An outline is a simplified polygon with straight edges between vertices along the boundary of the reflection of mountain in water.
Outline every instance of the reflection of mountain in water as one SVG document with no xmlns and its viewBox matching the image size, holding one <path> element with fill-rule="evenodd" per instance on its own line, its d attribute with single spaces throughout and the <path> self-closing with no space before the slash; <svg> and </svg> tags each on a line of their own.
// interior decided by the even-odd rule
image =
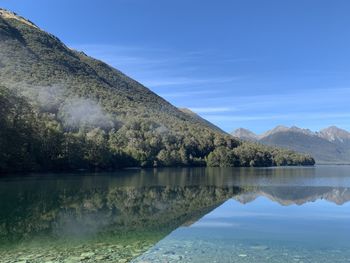
<svg viewBox="0 0 350 263">
<path fill-rule="evenodd" d="M 300 187 L 296 186 L 292 187 L 284 186 L 279 186 L 275 187 L 257 187 L 235 196 L 232 198 L 244 204 L 254 201 L 258 197 L 262 196 L 266 197 L 272 201 L 277 202 L 282 205 L 290 205 L 294 204 L 298 205 L 302 205 L 308 202 L 313 202 L 319 200 L 326 200 L 330 202 L 334 203 L 338 205 L 342 205 L 350 200 L 350 188 L 332 187 Z"/>
</svg>

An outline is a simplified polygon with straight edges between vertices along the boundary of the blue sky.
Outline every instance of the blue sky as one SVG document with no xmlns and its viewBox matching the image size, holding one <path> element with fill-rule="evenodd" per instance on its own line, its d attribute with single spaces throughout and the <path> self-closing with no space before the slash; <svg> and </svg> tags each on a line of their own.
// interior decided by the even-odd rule
<svg viewBox="0 0 350 263">
<path fill-rule="evenodd" d="M 43 29 L 57 36 L 69 46 L 83 51 L 89 55 L 103 60 L 139 81 L 178 107 L 187 107 L 229 132 L 238 127 L 245 127 L 259 133 L 280 124 L 289 126 L 294 125 L 315 130 L 334 125 L 350 130 L 350 1 L 344 0 L 283 0 L 224 0 L 218 1 L 210 0 L 106 0 L 102 1 L 62 0 L 58 1 L 36 0 L 0 0 L 0 6 L 16 12 L 28 18 Z"/>
</svg>

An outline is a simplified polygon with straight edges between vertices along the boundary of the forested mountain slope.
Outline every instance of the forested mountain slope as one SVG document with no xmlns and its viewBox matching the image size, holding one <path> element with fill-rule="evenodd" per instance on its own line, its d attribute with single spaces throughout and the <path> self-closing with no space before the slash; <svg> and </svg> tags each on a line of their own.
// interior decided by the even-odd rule
<svg viewBox="0 0 350 263">
<path fill-rule="evenodd" d="M 234 158 L 229 161 L 230 165 L 246 165 L 247 159 L 255 156 L 253 152 L 260 151 L 268 161 L 258 162 L 264 165 L 275 165 L 274 157 L 269 149 L 262 148 L 257 149 L 252 144 L 249 149 L 256 149 L 249 153 L 243 164 L 237 150 L 241 148 L 240 142 L 196 117 L 181 111 L 136 81 L 104 63 L 67 47 L 56 37 L 43 31 L 31 22 L 11 12 L 0 9 L 0 122 L 0 171 L 27 170 L 53 170 L 91 168 L 98 168 L 102 169 L 133 166 L 206 165 L 210 153 L 216 150 L 215 158 L 221 163 L 222 151 L 229 151 Z M 290 164 L 312 164 L 313 158 L 285 151 L 280 151 Z M 219 163 L 211 162 L 213 166 Z"/>
</svg>

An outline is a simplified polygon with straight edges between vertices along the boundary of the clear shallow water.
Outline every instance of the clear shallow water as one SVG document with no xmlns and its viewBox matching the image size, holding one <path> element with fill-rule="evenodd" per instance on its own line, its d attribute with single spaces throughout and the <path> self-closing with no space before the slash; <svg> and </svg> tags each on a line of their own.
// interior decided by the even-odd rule
<svg viewBox="0 0 350 263">
<path fill-rule="evenodd" d="M 0 255 L 2 262 L 162 262 L 350 262 L 350 184 L 350 166 L 321 166 L 314 168 L 279 168 L 241 169 L 207 168 L 140 170 L 128 170 L 115 173 L 13 176 L 0 178 Z"/>
</svg>

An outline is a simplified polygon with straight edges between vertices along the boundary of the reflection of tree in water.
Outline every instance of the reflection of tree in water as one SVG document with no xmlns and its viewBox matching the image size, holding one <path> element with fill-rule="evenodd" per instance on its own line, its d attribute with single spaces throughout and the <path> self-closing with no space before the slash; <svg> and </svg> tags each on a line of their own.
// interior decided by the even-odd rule
<svg viewBox="0 0 350 263">
<path fill-rule="evenodd" d="M 15 259 L 20 255 L 39 255 L 45 253 L 47 262 L 51 258 L 57 261 L 64 260 L 73 255 L 78 258 L 90 251 L 95 251 L 91 262 L 99 261 L 96 258 L 105 258 L 100 262 L 118 262 L 118 258 L 129 260 L 137 256 L 181 225 L 190 222 L 195 221 L 216 207 L 239 191 L 238 187 L 194 186 L 169 186 L 161 185 L 139 186 L 145 183 L 121 179 L 101 177 L 78 177 L 67 178 L 47 178 L 40 180 L 29 180 L 25 182 L 10 181 L 0 187 L 1 199 L 0 206 L 0 255 L 9 260 Z M 45 262 L 33 256 L 33 262 Z"/>
<path fill-rule="evenodd" d="M 9 190 L 6 198 L 11 205 L 1 209 L 1 239 L 14 239 L 13 241 L 21 239 L 29 239 L 38 234 L 48 234 L 53 237 L 68 236 L 84 236 L 95 234 L 106 234 L 115 235 L 119 233 L 144 230 L 153 231 L 170 232 L 182 224 L 202 216 L 232 196 L 238 193 L 239 189 L 235 187 L 195 186 L 174 187 L 166 186 L 158 186 L 137 188 L 133 187 L 109 187 L 108 189 L 96 188 L 79 189 L 69 186 L 53 191 L 45 191 L 26 189 L 21 192 L 14 193 Z"/>
</svg>

